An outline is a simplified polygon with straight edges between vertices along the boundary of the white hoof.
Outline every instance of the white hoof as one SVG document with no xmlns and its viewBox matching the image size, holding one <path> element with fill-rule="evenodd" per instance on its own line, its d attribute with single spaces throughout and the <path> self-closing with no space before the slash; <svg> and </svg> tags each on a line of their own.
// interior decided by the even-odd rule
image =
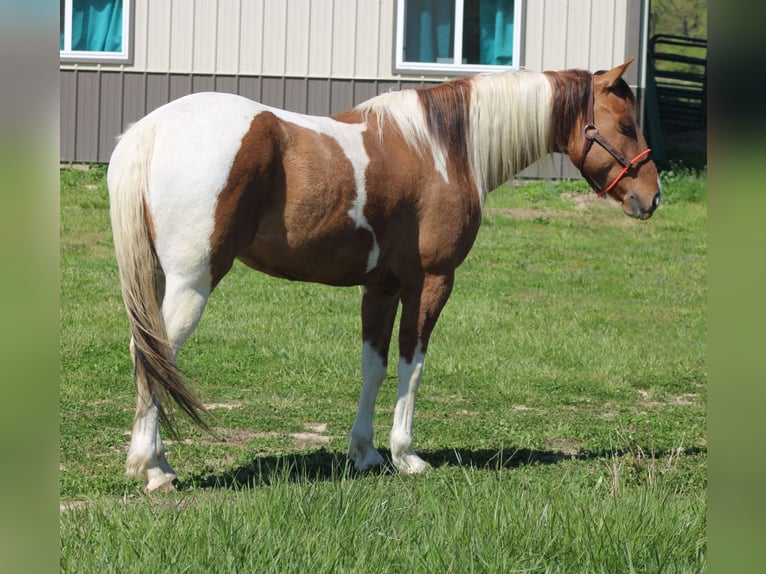
<svg viewBox="0 0 766 574">
<path fill-rule="evenodd" d="M 393 462 L 398 471 L 404 474 L 417 474 L 425 472 L 429 468 L 429 464 L 422 459 L 413 451 L 400 457 L 393 457 Z"/>
<path fill-rule="evenodd" d="M 158 491 L 162 491 L 171 492 L 176 490 L 175 483 L 177 476 L 173 473 L 167 473 L 157 469 L 151 469 L 151 471 L 147 472 L 147 477 L 143 485 L 143 492 L 147 494 Z"/>
</svg>

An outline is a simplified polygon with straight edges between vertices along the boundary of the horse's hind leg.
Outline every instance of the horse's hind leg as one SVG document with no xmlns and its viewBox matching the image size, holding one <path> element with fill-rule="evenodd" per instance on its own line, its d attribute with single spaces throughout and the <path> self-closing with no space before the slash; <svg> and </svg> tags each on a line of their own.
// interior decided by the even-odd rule
<svg viewBox="0 0 766 574">
<path fill-rule="evenodd" d="M 156 402 L 159 398 L 151 391 L 151 385 L 143 371 L 137 371 L 135 381 L 137 400 L 129 450 L 126 463 L 126 475 L 143 481 L 143 490 L 147 492 L 158 490 L 172 490 L 176 475 L 165 459 L 164 450 L 159 433 L 158 408 Z M 131 354 L 135 364 L 134 342 L 131 338 Z"/>
<path fill-rule="evenodd" d="M 128 475 L 144 481 L 144 492 L 173 489 L 176 475 L 166 458 L 164 446 L 160 434 L 157 402 L 159 398 L 152 390 L 150 383 L 143 377 L 136 377 L 137 404 L 126 468 Z M 181 347 L 197 325 L 204 309 L 211 290 L 209 277 L 187 278 L 171 275 L 166 277 L 162 313 L 168 340 L 170 344 L 174 360 Z"/>
<path fill-rule="evenodd" d="M 398 293 L 387 293 L 372 289 L 365 289 L 362 304 L 362 328 L 363 332 L 362 365 L 363 382 L 357 415 L 350 433 L 349 455 L 357 469 L 364 470 L 382 464 L 383 458 L 373 446 L 373 415 L 379 388 L 386 375 L 387 358 L 393 325 L 399 301 Z"/>
</svg>

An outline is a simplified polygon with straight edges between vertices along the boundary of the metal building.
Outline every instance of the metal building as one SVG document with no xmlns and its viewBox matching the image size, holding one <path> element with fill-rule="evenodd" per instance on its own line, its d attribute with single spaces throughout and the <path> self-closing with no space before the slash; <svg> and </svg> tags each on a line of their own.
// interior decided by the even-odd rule
<svg viewBox="0 0 766 574">
<path fill-rule="evenodd" d="M 634 57 L 637 61 L 625 77 L 641 99 L 645 78 L 649 0 L 96 0 L 88 1 L 61 0 L 60 80 L 61 84 L 60 156 L 63 162 L 107 162 L 119 134 L 130 124 L 158 106 L 189 93 L 208 90 L 232 92 L 296 112 L 325 115 L 339 112 L 383 91 L 438 82 L 464 74 L 514 67 L 535 70 L 554 70 L 577 67 L 593 70 L 610 68 Z M 556 157 L 552 176 L 576 174 L 569 161 Z"/>
</svg>

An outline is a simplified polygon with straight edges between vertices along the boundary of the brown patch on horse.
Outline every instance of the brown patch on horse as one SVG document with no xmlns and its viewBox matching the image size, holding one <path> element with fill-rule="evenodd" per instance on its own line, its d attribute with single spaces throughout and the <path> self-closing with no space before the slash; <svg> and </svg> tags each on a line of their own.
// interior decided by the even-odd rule
<svg viewBox="0 0 766 574">
<path fill-rule="evenodd" d="M 330 136 L 292 123 L 269 112 L 262 112 L 255 116 L 233 161 L 230 176 L 218 199 L 214 230 L 211 236 L 211 270 L 213 287 L 224 276 L 236 258 L 255 269 L 281 278 L 311 281 L 335 285 L 359 284 L 366 270 L 368 255 L 374 244 L 370 231 L 359 227 L 348 214 L 358 194 L 353 166 L 338 142 Z"/>
<path fill-rule="evenodd" d="M 370 161 L 367 170 L 367 202 L 365 213 L 377 235 L 381 250 L 381 260 L 385 260 L 399 284 L 421 282 L 424 273 L 451 272 L 465 259 L 475 239 L 481 219 L 481 203 L 476 185 L 467 168 L 466 148 L 463 143 L 466 133 L 453 140 L 441 140 L 448 152 L 446 170 L 448 178 L 446 183 L 436 169 L 432 154 L 413 149 L 392 122 L 385 124 L 386 136 L 381 139 L 378 134 L 379 125 L 372 123 L 364 138 Z M 417 92 L 422 102 L 456 92 L 437 90 L 446 85 Z M 455 111 L 432 121 L 454 121 L 463 112 Z M 443 136 L 435 123 L 428 126 L 437 141 Z M 454 99 L 455 110 L 467 104 Z"/>
<path fill-rule="evenodd" d="M 252 221 L 260 207 L 263 199 L 269 197 L 269 188 L 284 184 L 284 172 L 279 158 L 279 134 L 280 128 L 276 116 L 269 112 L 262 112 L 252 120 L 250 128 L 243 138 L 241 147 L 234 159 L 226 186 L 219 194 L 214 218 L 214 230 L 210 238 L 211 254 L 211 283 L 213 288 L 230 269 L 240 249 L 249 244 L 252 240 L 256 229 Z"/>
</svg>

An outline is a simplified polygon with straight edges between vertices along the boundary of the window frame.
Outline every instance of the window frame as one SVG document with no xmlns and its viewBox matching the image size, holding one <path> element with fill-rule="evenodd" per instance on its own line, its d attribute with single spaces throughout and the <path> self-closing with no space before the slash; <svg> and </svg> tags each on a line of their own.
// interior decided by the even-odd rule
<svg viewBox="0 0 766 574">
<path fill-rule="evenodd" d="M 102 52 L 104 51 L 71 50 L 73 0 L 64 0 L 64 48 L 60 50 L 60 63 L 93 63 L 116 64 L 125 64 L 129 65 L 133 63 L 133 44 L 134 0 L 123 0 L 122 31 L 122 50 L 118 52 Z"/>
<path fill-rule="evenodd" d="M 448 75 L 457 75 L 495 72 L 521 68 L 524 4 L 526 0 L 515 0 L 514 9 L 514 31 L 513 46 L 514 62 L 511 66 L 495 65 L 418 62 L 404 61 L 404 49 L 406 0 L 396 0 L 394 51 L 394 73 L 408 73 Z M 455 6 L 455 29 L 453 49 L 456 60 L 462 59 L 463 14 L 464 0 L 451 0 Z"/>
</svg>

